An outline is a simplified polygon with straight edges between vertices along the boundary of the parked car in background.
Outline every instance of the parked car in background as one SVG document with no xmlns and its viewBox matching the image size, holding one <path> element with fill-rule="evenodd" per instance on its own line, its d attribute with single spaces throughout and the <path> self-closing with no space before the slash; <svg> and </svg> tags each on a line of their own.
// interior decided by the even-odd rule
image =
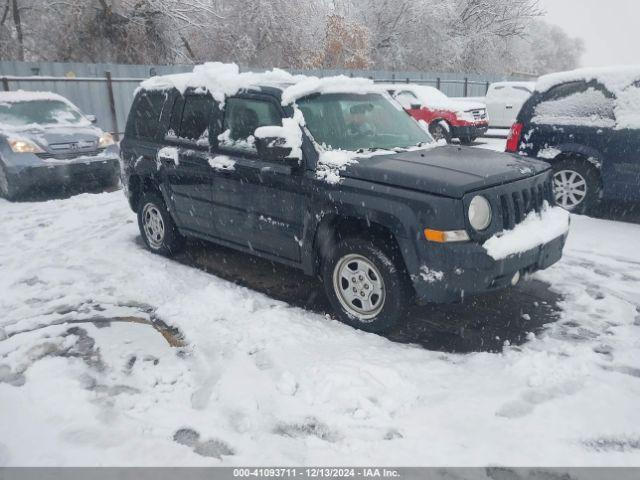
<svg viewBox="0 0 640 480">
<path fill-rule="evenodd" d="M 383 86 L 415 119 L 425 121 L 428 125 L 430 133 L 436 140 L 443 139 L 450 143 L 452 139 L 459 139 L 461 143 L 467 145 L 473 142 L 476 138 L 484 135 L 488 128 L 488 120 L 485 103 L 462 99 L 454 99 L 450 98 L 436 88 L 428 86 L 409 84 L 388 84 Z"/>
<path fill-rule="evenodd" d="M 132 210 L 137 212 L 141 235 L 149 251 L 170 256 L 180 249 L 186 236 L 200 238 L 301 269 L 307 274 L 321 276 L 328 298 L 341 321 L 368 331 L 382 331 L 400 322 L 413 302 L 456 302 L 468 295 L 514 286 L 524 274 L 549 267 L 561 257 L 568 226 L 568 214 L 552 208 L 551 171 L 547 163 L 492 151 L 440 145 L 375 84 L 364 79 L 292 77 L 284 72 L 239 73 L 236 66 L 215 64 L 196 67 L 193 73 L 153 78 L 143 83 L 133 102 L 122 143 L 123 181 Z M 544 234 L 517 233 L 527 239 L 522 243 L 497 234 L 520 227 L 541 229 Z M 514 198 L 525 198 L 525 204 L 514 204 Z"/>
<path fill-rule="evenodd" d="M 490 128 L 510 128 L 515 122 L 518 114 L 522 106 L 532 94 L 535 88 L 535 82 L 510 82 L 497 82 L 490 85 L 485 98 Z"/>
<path fill-rule="evenodd" d="M 580 70 L 550 75 L 539 79 L 534 95 L 526 102 L 510 132 L 506 151 L 519 153 L 524 156 L 537 157 L 551 163 L 554 170 L 554 186 L 557 203 L 567 209 L 579 213 L 586 212 L 601 198 L 622 201 L 640 201 L 640 67 L 621 67 Z"/>
<path fill-rule="evenodd" d="M 120 171 L 119 162 L 119 150 L 111 135 L 91 123 L 96 120 L 81 113 L 78 108 L 62 96 L 48 92 L 36 92 L 17 91 L 13 92 L 0 92 L 0 196 L 11 200 L 29 191 L 52 188 L 57 189 L 69 187 L 85 189 L 118 185 Z"/>
</svg>

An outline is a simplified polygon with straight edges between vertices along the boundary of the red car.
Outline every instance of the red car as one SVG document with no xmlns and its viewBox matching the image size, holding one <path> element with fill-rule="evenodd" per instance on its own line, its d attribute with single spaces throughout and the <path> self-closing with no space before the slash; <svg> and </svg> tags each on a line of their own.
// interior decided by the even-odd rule
<svg viewBox="0 0 640 480">
<path fill-rule="evenodd" d="M 488 119 L 485 103 L 463 99 L 458 100 L 450 98 L 436 88 L 427 86 L 408 84 L 393 84 L 384 87 L 415 119 L 425 121 L 429 127 L 430 134 L 437 140 L 445 139 L 449 144 L 453 138 L 459 139 L 461 143 L 467 145 L 472 143 L 476 138 L 484 135 L 488 128 Z"/>
</svg>

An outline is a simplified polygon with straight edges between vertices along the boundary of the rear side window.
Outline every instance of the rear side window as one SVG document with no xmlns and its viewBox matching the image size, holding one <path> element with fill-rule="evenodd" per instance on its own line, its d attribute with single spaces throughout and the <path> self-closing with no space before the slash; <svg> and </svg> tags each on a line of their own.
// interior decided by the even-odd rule
<svg viewBox="0 0 640 480">
<path fill-rule="evenodd" d="M 260 100 L 244 98 L 228 98 L 226 104 L 223 125 L 223 132 L 218 138 L 220 147 L 254 153 L 256 152 L 254 134 L 256 129 L 263 126 L 282 126 L 282 121 L 281 114 L 275 105 L 271 102 Z"/>
<path fill-rule="evenodd" d="M 614 103 L 613 95 L 601 86 L 582 82 L 574 82 L 558 86 L 550 90 L 534 108 L 532 123 L 552 125 L 587 126 L 602 128 L 611 128 L 615 126 Z"/>
<path fill-rule="evenodd" d="M 127 134 L 137 138 L 147 139 L 151 139 L 155 138 L 158 128 L 160 118 L 167 95 L 162 92 L 143 92 L 138 97 L 130 112 L 127 127 Z"/>
<path fill-rule="evenodd" d="M 178 135 L 180 138 L 192 140 L 209 144 L 208 143 L 209 124 L 214 104 L 213 98 L 208 95 L 186 95 Z"/>
</svg>

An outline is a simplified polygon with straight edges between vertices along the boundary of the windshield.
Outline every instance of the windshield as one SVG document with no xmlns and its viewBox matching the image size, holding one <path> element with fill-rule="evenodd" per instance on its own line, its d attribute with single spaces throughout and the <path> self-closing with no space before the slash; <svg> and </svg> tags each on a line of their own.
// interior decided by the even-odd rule
<svg viewBox="0 0 640 480">
<path fill-rule="evenodd" d="M 87 119 L 76 109 L 72 106 L 64 102 L 57 100 L 34 100 L 32 101 L 27 101 L 4 103 L 0 103 L 0 124 L 9 125 L 19 127 L 33 124 L 76 125 L 89 123 Z"/>
<path fill-rule="evenodd" d="M 397 105 L 382 95 L 373 93 L 364 95 L 352 94 L 325 94 L 308 97 L 297 102 L 303 114 L 308 129 L 318 144 L 328 149 L 335 149 L 354 151 L 405 148 L 433 142 L 431 136 L 414 120 Z"/>
</svg>

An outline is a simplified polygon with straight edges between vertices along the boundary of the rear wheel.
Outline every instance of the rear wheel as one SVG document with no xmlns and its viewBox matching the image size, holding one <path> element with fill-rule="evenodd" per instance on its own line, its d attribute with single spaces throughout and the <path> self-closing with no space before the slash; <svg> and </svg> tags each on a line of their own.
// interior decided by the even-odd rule
<svg viewBox="0 0 640 480">
<path fill-rule="evenodd" d="M 143 195 L 138 204 L 138 222 L 140 231 L 143 239 L 148 249 L 155 253 L 170 256 L 179 252 L 184 245 L 184 238 L 179 232 L 160 195 L 156 193 L 147 193 Z"/>
<path fill-rule="evenodd" d="M 442 120 L 431 123 L 429 126 L 429 131 L 431 135 L 436 141 L 440 140 L 444 140 L 448 143 L 451 143 L 452 140 L 450 131 L 447 124 Z"/>
<path fill-rule="evenodd" d="M 380 332 L 391 328 L 403 320 L 408 309 L 412 303 L 412 290 L 403 267 L 396 259 L 373 241 L 368 239 L 354 237 L 342 240 L 323 262 L 322 274 L 326 293 L 337 315 L 341 321 L 354 327 L 371 332 Z"/>
<path fill-rule="evenodd" d="M 556 203 L 563 208 L 574 213 L 586 213 L 597 203 L 601 188 L 599 175 L 596 169 L 583 161 L 571 159 L 556 162 L 553 167 L 554 171 L 554 190 Z"/>
</svg>

